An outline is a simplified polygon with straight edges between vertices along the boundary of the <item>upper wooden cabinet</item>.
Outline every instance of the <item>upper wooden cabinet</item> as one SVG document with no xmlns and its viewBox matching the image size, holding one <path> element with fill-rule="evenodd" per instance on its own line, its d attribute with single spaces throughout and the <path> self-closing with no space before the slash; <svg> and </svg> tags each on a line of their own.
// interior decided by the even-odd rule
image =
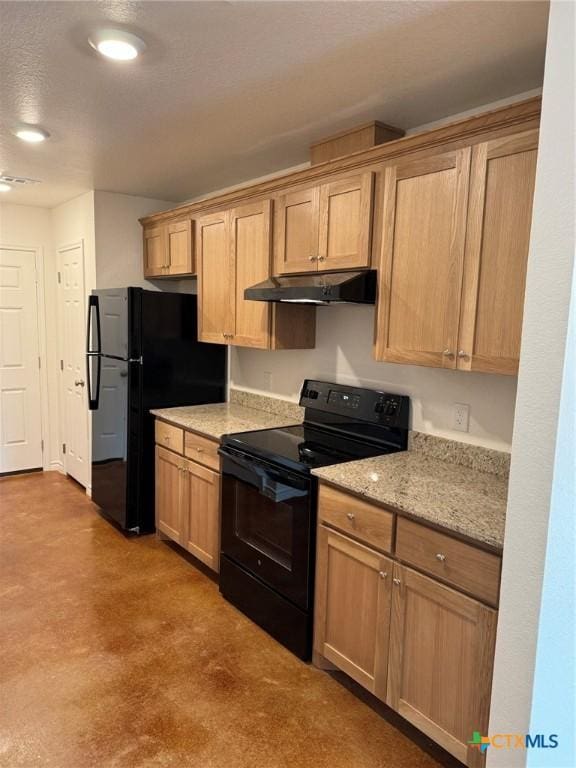
<svg viewBox="0 0 576 768">
<path fill-rule="evenodd" d="M 537 130 L 517 135 L 501 138 L 426 159 L 408 160 L 385 169 L 380 290 L 375 351 L 377 360 L 508 374 L 517 372 L 536 160 Z"/>
<path fill-rule="evenodd" d="M 196 260 L 198 268 L 199 324 L 199 339 L 207 342 L 224 343 L 233 335 L 234 327 L 235 303 L 234 287 L 235 283 L 234 266 L 230 244 L 230 213 L 226 212 L 206 216 L 196 220 Z"/>
<path fill-rule="evenodd" d="M 467 198 L 470 162 L 470 148 L 420 160 L 410 161 L 387 168 L 385 172 L 381 276 L 381 291 L 378 320 L 377 358 L 391 362 L 408 362 L 441 367 L 454 367 L 454 351 L 457 340 L 459 300 L 463 266 Z"/>
<path fill-rule="evenodd" d="M 315 312 L 313 307 L 276 304 L 244 300 L 244 289 L 270 277 L 271 245 L 271 202 L 267 200 L 199 218 L 196 223 L 197 238 L 196 249 L 199 279 L 199 338 L 203 341 L 266 349 L 314 348 L 315 340 Z"/>
<path fill-rule="evenodd" d="M 373 173 L 365 173 L 360 175 L 332 182 L 305 190 L 286 194 L 276 200 L 274 274 L 285 274 L 369 267 L 370 263 L 373 189 Z"/>
<path fill-rule="evenodd" d="M 193 261 L 192 235 L 193 231 L 191 219 L 182 219 L 184 220 L 143 227 L 144 277 L 163 277 L 190 276 L 195 273 Z"/>
<path fill-rule="evenodd" d="M 458 369 L 512 374 L 517 372 L 520 349 L 527 261 L 531 224 L 538 141 L 538 132 L 531 131 L 519 135 L 497 139 L 477 145 L 472 149 L 472 158 L 464 278 L 457 359 Z"/>
<path fill-rule="evenodd" d="M 274 270 L 275 274 L 301 273 L 308 271 L 316 271 L 318 264 L 317 260 L 319 249 L 319 204 L 320 190 L 318 186 L 305 190 L 286 194 L 275 201 L 275 239 Z"/>
</svg>

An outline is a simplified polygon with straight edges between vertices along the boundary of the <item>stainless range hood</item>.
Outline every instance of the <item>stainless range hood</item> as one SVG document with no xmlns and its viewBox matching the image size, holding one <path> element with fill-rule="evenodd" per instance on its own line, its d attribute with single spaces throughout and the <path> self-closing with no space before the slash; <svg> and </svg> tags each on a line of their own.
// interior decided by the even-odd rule
<svg viewBox="0 0 576 768">
<path fill-rule="evenodd" d="M 315 304 L 346 303 L 374 304 L 376 297 L 376 270 L 364 270 L 366 271 L 297 275 L 293 275 L 278 277 L 272 277 L 244 290 L 244 298 L 248 300 L 290 303 Z"/>
</svg>

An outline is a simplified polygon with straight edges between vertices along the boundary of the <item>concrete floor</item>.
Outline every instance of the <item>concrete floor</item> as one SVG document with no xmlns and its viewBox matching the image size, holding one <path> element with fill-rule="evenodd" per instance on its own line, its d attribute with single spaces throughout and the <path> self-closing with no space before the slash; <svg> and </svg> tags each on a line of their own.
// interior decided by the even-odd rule
<svg viewBox="0 0 576 768">
<path fill-rule="evenodd" d="M 172 549 L 152 536 L 128 540 L 100 517 L 79 486 L 55 472 L 0 479 L 1 543 L 0 631 L 2 639 L 0 663 L 0 765 L 4 768 L 89 768 L 176 767 L 229 768 L 430 768 L 438 763 L 332 677 L 300 662 L 219 596 L 217 585 Z"/>
</svg>

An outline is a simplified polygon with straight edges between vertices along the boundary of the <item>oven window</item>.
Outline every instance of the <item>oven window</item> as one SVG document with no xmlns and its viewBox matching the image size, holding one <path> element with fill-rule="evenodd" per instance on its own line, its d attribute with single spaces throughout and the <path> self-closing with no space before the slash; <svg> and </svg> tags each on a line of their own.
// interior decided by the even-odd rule
<svg viewBox="0 0 576 768">
<path fill-rule="evenodd" d="M 236 495 L 235 534 L 237 538 L 241 540 L 289 571 L 292 571 L 293 551 L 293 523 L 294 511 L 291 505 L 285 502 L 274 501 L 264 496 L 251 486 L 241 483 L 236 483 Z"/>
</svg>

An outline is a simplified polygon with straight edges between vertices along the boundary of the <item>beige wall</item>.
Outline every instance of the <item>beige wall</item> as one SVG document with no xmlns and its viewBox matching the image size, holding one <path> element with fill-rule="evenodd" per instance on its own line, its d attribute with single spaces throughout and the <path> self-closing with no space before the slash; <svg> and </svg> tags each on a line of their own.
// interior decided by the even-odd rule
<svg viewBox="0 0 576 768">
<path fill-rule="evenodd" d="M 388 390 L 394 393 L 406 394 L 412 397 L 413 428 L 428 433 L 508 451 L 511 443 L 516 385 L 516 377 L 460 372 L 376 362 L 372 355 L 374 308 L 349 305 L 317 308 L 317 341 L 315 349 L 303 351 L 266 351 L 231 348 L 231 386 L 258 392 L 271 393 L 297 401 L 303 379 L 308 377 L 348 384 Z M 470 430 L 467 434 L 451 429 L 453 403 L 466 403 L 471 406 Z"/>
<path fill-rule="evenodd" d="M 96 271 L 96 288 L 115 288 L 129 286 L 142 287 L 151 290 L 167 289 L 174 290 L 174 281 L 165 282 L 145 280 L 143 276 L 142 257 L 142 229 L 138 219 L 148 214 L 173 207 L 173 203 L 165 201 L 109 192 L 95 191 L 94 196 Z"/>
</svg>

